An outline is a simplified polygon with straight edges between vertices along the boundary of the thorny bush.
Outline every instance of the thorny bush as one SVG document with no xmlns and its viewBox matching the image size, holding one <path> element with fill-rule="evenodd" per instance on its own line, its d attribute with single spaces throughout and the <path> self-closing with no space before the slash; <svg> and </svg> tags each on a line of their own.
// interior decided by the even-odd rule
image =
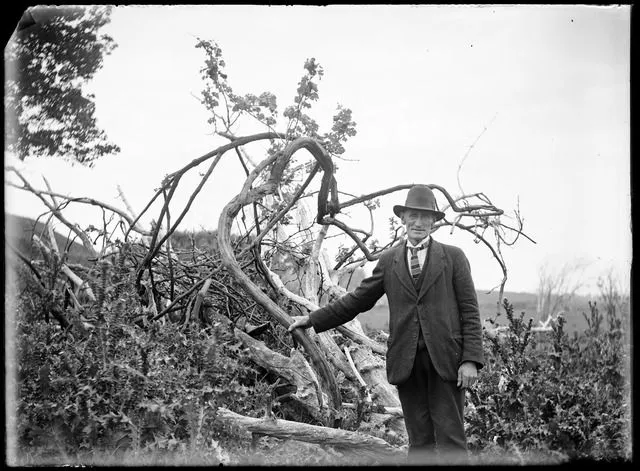
<svg viewBox="0 0 640 471">
<path fill-rule="evenodd" d="M 506 299 L 503 306 L 507 316 L 507 328 L 502 335 L 485 336 L 485 349 L 487 364 L 475 389 L 467 393 L 467 431 L 471 448 L 476 451 L 505 450 L 517 454 L 534 451 L 552 458 L 573 459 L 630 460 L 630 422 L 629 383 L 624 370 L 629 363 L 629 353 L 620 320 L 627 314 L 607 305 L 610 327 L 607 332 L 598 332 L 602 317 L 595 303 L 590 303 L 589 327 L 585 332 L 569 337 L 564 330 L 565 319 L 560 316 L 550 332 L 538 333 L 532 330 L 532 322 L 524 322 L 524 314 L 514 316 L 512 305 Z"/>
<path fill-rule="evenodd" d="M 33 315 L 39 309 L 24 296 L 18 312 L 17 360 L 19 382 L 17 420 L 18 445 L 24 450 L 38 449 L 41 456 L 78 456 L 98 450 L 121 451 L 152 450 L 169 452 L 210 450 L 211 462 L 220 462 L 220 442 L 228 449 L 238 448 L 237 431 L 223 429 L 215 423 L 215 408 L 221 406 L 255 417 L 270 406 L 271 388 L 256 367 L 250 364 L 240 344 L 223 322 L 204 327 L 196 322 L 181 330 L 175 324 L 155 322 L 139 326 L 129 320 L 141 307 L 130 282 L 117 289 L 106 288 L 100 314 L 94 328 L 87 328 L 67 310 L 75 329 L 66 331 Z M 589 303 L 588 330 L 571 338 L 563 331 L 564 321 L 560 317 L 550 333 L 535 333 L 523 315 L 515 316 L 512 305 L 504 301 L 508 329 L 500 336 L 485 336 L 486 366 L 475 389 L 467 393 L 466 427 L 471 450 L 486 453 L 542 454 L 551 459 L 592 458 L 610 460 L 630 458 L 628 383 L 623 366 L 629 361 L 621 318 L 626 314 L 607 305 L 608 329 L 604 329 L 602 314 L 595 303 Z"/>
<path fill-rule="evenodd" d="M 260 373 L 251 365 L 239 342 L 222 322 L 204 328 L 193 322 L 183 330 L 171 323 L 153 322 L 141 325 L 131 322 L 131 316 L 142 308 L 130 282 L 120 290 L 107 289 L 99 315 L 93 319 L 93 327 L 77 319 L 72 319 L 75 329 L 63 330 L 58 324 L 34 320 L 33 311 L 22 302 L 17 311 L 17 333 L 16 352 L 18 379 L 17 440 L 22 450 L 39 449 L 43 455 L 74 455 L 92 450 L 137 450 L 147 448 L 170 451 L 203 449 L 222 438 L 220 429 L 214 425 L 216 407 L 222 406 L 247 415 L 264 407 L 267 389 L 259 380 Z M 66 313 L 71 319 L 74 314 L 68 309 Z"/>
</svg>

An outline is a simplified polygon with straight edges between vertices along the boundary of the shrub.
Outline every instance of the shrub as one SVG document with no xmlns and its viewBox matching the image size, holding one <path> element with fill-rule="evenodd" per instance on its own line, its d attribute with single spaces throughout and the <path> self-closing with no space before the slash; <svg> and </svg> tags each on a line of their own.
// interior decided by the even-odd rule
<svg viewBox="0 0 640 471">
<path fill-rule="evenodd" d="M 537 348 L 531 325 L 523 322 L 523 312 L 519 317 L 513 316 L 513 308 L 505 299 L 504 306 L 508 321 L 508 329 L 503 336 L 485 336 L 487 364 L 474 391 L 468 394 L 467 427 L 471 448 L 477 451 L 497 445 L 504 450 L 534 451 L 564 459 L 590 458 L 612 460 L 629 458 L 628 442 L 629 401 L 625 395 L 628 385 L 624 373 L 624 366 L 628 359 L 620 328 L 603 333 L 591 330 L 569 339 L 563 329 L 564 320 L 561 316 L 550 334 L 540 339 L 541 348 Z M 590 304 L 592 318 L 599 316 L 595 304 Z"/>
<path fill-rule="evenodd" d="M 152 323 L 139 326 L 131 321 L 142 308 L 132 290 L 120 290 L 118 299 L 107 288 L 100 313 L 93 318 L 91 327 L 70 310 L 65 313 L 75 326 L 74 330 L 64 330 L 56 324 L 34 319 L 32 313 L 18 309 L 16 353 L 18 376 L 18 408 L 16 416 L 18 443 L 23 452 L 38 448 L 43 459 L 53 455 L 79 456 L 91 450 L 134 451 L 149 448 L 170 452 L 188 449 L 201 451 L 225 435 L 215 425 L 215 410 L 220 405 L 245 414 L 260 408 L 267 397 L 266 388 L 258 380 L 258 373 L 250 364 L 240 344 L 229 331 L 219 325 L 203 330 L 193 322 L 183 331 L 173 324 Z M 213 446 L 213 458 L 219 454 Z"/>
</svg>

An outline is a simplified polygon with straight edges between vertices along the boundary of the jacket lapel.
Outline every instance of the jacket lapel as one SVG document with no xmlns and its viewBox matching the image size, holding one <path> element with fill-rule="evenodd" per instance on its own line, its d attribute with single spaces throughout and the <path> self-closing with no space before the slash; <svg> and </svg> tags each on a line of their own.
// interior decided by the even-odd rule
<svg viewBox="0 0 640 471">
<path fill-rule="evenodd" d="M 405 259 L 406 255 L 406 240 L 397 247 L 394 259 L 393 269 L 396 275 L 405 289 L 415 296 L 417 292 L 415 285 L 409 273 Z"/>
<path fill-rule="evenodd" d="M 444 251 L 440 243 L 436 242 L 432 237 L 431 240 L 427 262 L 426 271 L 423 276 L 418 297 L 418 300 L 423 297 L 441 274 L 444 268 Z"/>
</svg>

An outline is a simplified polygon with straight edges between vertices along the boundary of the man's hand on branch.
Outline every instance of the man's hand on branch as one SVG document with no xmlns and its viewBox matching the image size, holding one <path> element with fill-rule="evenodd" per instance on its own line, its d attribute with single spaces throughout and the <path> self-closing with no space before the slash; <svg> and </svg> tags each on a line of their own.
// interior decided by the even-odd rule
<svg viewBox="0 0 640 471">
<path fill-rule="evenodd" d="M 295 329 L 298 328 L 308 328 L 312 326 L 310 319 L 308 315 L 304 316 L 294 316 L 291 318 L 295 321 L 288 327 L 288 331 L 291 332 Z"/>
</svg>

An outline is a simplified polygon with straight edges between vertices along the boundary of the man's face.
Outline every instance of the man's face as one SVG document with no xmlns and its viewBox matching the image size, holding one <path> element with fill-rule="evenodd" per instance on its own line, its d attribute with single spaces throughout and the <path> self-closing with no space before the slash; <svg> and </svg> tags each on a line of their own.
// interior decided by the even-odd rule
<svg viewBox="0 0 640 471">
<path fill-rule="evenodd" d="M 411 243 L 415 245 L 429 235 L 431 232 L 434 221 L 434 215 L 428 211 L 411 209 L 407 209 L 402 213 L 402 217 L 401 219 L 405 227 L 408 239 Z"/>
</svg>

